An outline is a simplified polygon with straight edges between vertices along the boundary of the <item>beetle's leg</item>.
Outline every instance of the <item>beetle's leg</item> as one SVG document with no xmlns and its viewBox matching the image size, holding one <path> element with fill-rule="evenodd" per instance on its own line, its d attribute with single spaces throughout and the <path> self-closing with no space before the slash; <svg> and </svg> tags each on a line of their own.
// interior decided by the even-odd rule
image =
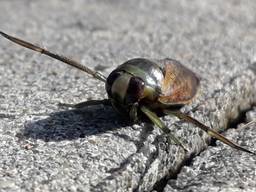
<svg viewBox="0 0 256 192">
<path fill-rule="evenodd" d="M 248 127 L 255 123 L 256 123 L 256 119 L 255 119 L 251 121 L 244 125 L 243 125 L 241 129 L 247 128 Z"/>
<path fill-rule="evenodd" d="M 253 152 L 246 149 L 231 141 L 219 133 L 207 126 L 197 120 L 186 114 L 179 111 L 165 110 L 164 109 L 164 113 L 169 115 L 173 115 L 179 118 L 180 119 L 184 120 L 193 124 L 200 128 L 206 132 L 211 136 L 232 147 L 239 150 L 256 155 L 256 153 Z"/>
<path fill-rule="evenodd" d="M 77 108 L 79 108 L 77 109 L 82 108 L 95 105 L 101 105 L 99 104 L 106 105 L 111 105 L 111 103 L 109 99 L 105 99 L 101 100 L 90 100 L 83 102 L 75 104 L 71 104 L 61 103 L 57 104 L 61 107 L 66 107 Z"/>
<path fill-rule="evenodd" d="M 160 119 L 157 115 L 146 107 L 145 106 L 141 106 L 140 108 L 143 113 L 157 126 L 166 134 L 171 137 L 169 138 L 174 141 L 177 145 L 181 146 L 185 151 L 188 151 L 187 147 L 177 138 L 176 137 L 176 136 L 171 133 L 170 129 L 168 129 L 168 128 Z"/>
<path fill-rule="evenodd" d="M 131 107 L 129 114 L 130 118 L 133 122 L 138 122 L 138 112 L 137 114 L 138 108 L 138 103 L 134 103 Z"/>
<path fill-rule="evenodd" d="M 0 30 L 0 35 L 1 35 L 6 38 L 15 43 L 27 48 L 48 56 L 52 58 L 54 58 L 67 64 L 74 67 L 79 69 L 91 75 L 95 78 L 104 82 L 106 81 L 106 77 L 102 75 L 102 74 L 87 67 L 72 59 L 66 57 L 49 51 L 45 49 L 28 42 L 23 40 L 9 35 L 1 31 Z"/>
</svg>

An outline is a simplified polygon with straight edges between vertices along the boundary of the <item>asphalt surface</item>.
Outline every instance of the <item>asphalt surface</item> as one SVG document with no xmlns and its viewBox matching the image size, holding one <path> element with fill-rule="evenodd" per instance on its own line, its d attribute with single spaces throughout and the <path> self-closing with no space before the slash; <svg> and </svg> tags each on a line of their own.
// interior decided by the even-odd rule
<svg viewBox="0 0 256 192">
<path fill-rule="evenodd" d="M 176 191 L 250 191 L 255 191 L 256 157 L 236 150 L 214 141 L 210 142 L 209 136 L 191 125 L 168 116 L 161 118 L 171 130 L 189 146 L 189 152 L 185 153 L 183 149 L 171 143 L 166 142 L 166 136 L 159 130 L 148 123 L 144 123 L 132 125 L 120 118 L 111 107 L 99 105 L 78 110 L 59 107 L 57 103 L 76 103 L 92 99 L 102 99 L 107 97 L 104 85 L 86 74 L 62 63 L 17 46 L 1 37 L 0 44 L 0 191 Z M 222 132 L 234 141 L 247 148 L 256 151 L 255 140 L 255 123 L 246 129 L 240 128 L 242 124 L 255 119 L 256 88 L 256 3 L 248 0 L 242 1 L 234 0 L 224 2 L 220 0 L 194 1 L 177 0 L 171 1 L 134 1 L 118 1 L 114 0 L 102 1 L 66 1 L 56 0 L 48 1 L 14 0 L 12 1 L 0 1 L 0 30 L 22 38 L 69 57 L 74 58 L 82 63 L 107 75 L 117 66 L 131 58 L 142 57 L 159 59 L 168 57 L 176 59 L 197 73 L 201 79 L 201 93 L 191 105 L 185 106 L 182 110 L 215 129 Z"/>
</svg>

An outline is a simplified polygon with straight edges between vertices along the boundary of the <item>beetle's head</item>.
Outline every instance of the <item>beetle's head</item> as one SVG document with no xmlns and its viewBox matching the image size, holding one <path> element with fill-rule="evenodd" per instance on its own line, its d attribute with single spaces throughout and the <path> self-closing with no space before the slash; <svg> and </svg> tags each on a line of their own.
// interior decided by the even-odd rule
<svg viewBox="0 0 256 192">
<path fill-rule="evenodd" d="M 131 120 L 136 121 L 137 119 L 137 113 L 139 102 L 143 97 L 144 93 L 145 84 L 143 80 L 141 78 L 131 75 L 131 74 L 121 70 L 114 70 L 108 77 L 106 83 L 106 89 L 108 96 L 111 101 L 114 108 L 119 112 L 127 117 L 127 114 Z"/>
</svg>

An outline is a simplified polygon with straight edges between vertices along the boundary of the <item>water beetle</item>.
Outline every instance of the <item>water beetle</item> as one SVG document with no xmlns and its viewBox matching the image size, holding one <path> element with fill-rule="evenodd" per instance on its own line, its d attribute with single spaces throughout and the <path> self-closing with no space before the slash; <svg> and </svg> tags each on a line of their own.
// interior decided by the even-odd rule
<svg viewBox="0 0 256 192">
<path fill-rule="evenodd" d="M 132 59 L 119 66 L 106 78 L 104 75 L 85 66 L 76 61 L 66 57 L 49 51 L 45 49 L 0 31 L 0 34 L 11 41 L 22 46 L 61 61 L 69 65 L 77 68 L 91 75 L 95 78 L 105 83 L 106 90 L 108 95 L 108 99 L 100 100 L 93 100 L 73 105 L 73 107 L 82 107 L 90 105 L 104 104 L 107 105 L 111 104 L 116 111 L 127 117 L 134 122 L 138 122 L 141 116 L 143 115 L 149 119 L 154 124 L 159 127 L 162 131 L 170 136 L 169 138 L 186 150 L 187 150 L 186 146 L 177 138 L 173 135 L 166 125 L 162 122 L 158 115 L 160 113 L 168 115 L 173 115 L 181 119 L 194 124 L 195 125 L 205 131 L 211 136 L 232 147 L 252 154 L 256 154 L 236 144 L 214 130 L 188 115 L 179 111 L 179 108 L 188 103 L 193 99 L 198 91 L 200 83 L 199 79 L 197 75 L 177 61 L 172 59 L 153 60 L 141 58 Z"/>
</svg>

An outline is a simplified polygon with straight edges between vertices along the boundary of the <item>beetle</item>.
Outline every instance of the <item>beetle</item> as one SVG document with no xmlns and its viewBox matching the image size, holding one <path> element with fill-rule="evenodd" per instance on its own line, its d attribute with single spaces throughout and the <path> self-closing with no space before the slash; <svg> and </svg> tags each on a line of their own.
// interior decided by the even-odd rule
<svg viewBox="0 0 256 192">
<path fill-rule="evenodd" d="M 131 59 L 120 65 L 106 77 L 102 74 L 87 67 L 74 60 L 52 52 L 28 42 L 0 31 L 0 34 L 4 37 L 15 43 L 32 50 L 56 59 L 87 73 L 93 77 L 105 83 L 105 88 L 109 99 L 99 100 L 93 100 L 73 105 L 67 105 L 78 108 L 90 105 L 96 105 L 101 104 L 108 105 L 112 105 L 115 110 L 122 115 L 129 118 L 132 122 L 137 123 L 143 116 L 147 117 L 150 121 L 168 135 L 170 139 L 180 146 L 186 151 L 188 151 L 187 147 L 177 138 L 175 136 L 161 120 L 158 114 L 172 115 L 195 125 L 205 131 L 211 136 L 232 147 L 239 150 L 256 155 L 256 153 L 244 148 L 233 142 L 211 128 L 179 110 L 183 106 L 191 102 L 195 97 L 198 91 L 200 84 L 200 80 L 196 74 L 176 60 L 167 58 L 159 60 L 140 58 Z"/>
</svg>

